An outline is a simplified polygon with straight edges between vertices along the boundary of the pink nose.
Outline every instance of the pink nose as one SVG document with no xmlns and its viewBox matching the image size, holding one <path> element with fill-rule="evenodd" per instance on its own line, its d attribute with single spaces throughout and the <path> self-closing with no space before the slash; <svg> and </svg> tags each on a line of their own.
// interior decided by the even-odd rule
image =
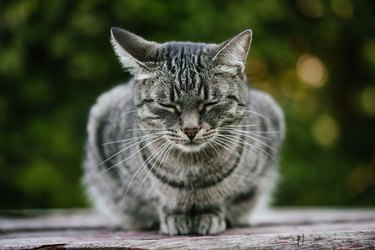
<svg viewBox="0 0 375 250">
<path fill-rule="evenodd" d="M 195 128 L 187 128 L 183 129 L 183 132 L 188 136 L 191 141 L 192 141 L 195 136 L 199 130 L 199 128 L 197 127 L 193 127 Z"/>
</svg>

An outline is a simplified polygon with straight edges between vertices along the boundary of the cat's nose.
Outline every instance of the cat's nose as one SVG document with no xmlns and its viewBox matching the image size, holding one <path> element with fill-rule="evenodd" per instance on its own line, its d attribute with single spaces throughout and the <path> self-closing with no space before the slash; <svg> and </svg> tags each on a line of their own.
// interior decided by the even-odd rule
<svg viewBox="0 0 375 250">
<path fill-rule="evenodd" d="M 194 127 L 192 128 L 184 128 L 183 131 L 188 137 L 190 140 L 191 141 L 192 141 L 197 133 L 198 133 L 199 129 L 198 127 Z"/>
</svg>

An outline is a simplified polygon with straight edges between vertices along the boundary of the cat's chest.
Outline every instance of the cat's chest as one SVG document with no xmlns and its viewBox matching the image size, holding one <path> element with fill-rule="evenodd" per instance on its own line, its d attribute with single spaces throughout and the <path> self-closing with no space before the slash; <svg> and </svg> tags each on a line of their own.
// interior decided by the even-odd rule
<svg viewBox="0 0 375 250">
<path fill-rule="evenodd" d="M 175 170 L 176 175 L 175 176 L 176 180 L 184 181 L 185 180 L 187 181 L 202 178 L 206 171 L 205 167 L 204 165 L 206 164 L 201 163 L 185 164 L 184 162 L 180 162 L 179 164 L 172 166 L 179 169 Z"/>
<path fill-rule="evenodd" d="M 188 210 L 189 208 L 197 205 L 200 206 L 205 206 L 205 204 L 214 204 L 223 203 L 231 197 L 236 195 L 240 191 L 238 184 L 239 182 L 236 183 L 236 178 L 232 178 L 232 180 L 228 179 L 216 185 L 210 187 L 190 188 L 177 188 L 163 184 L 164 183 L 158 183 L 157 187 L 154 189 L 154 193 L 163 204 L 167 204 L 172 207 L 177 207 Z"/>
<path fill-rule="evenodd" d="M 172 177 L 171 182 L 167 183 L 165 179 L 156 178 L 153 182 L 153 193 L 166 203 L 168 203 L 174 206 L 181 206 L 189 204 L 191 205 L 196 203 L 201 204 L 223 202 L 227 199 L 235 195 L 243 189 L 247 187 L 251 181 L 252 178 L 250 174 L 245 173 L 241 165 L 240 165 L 227 173 L 221 174 L 210 171 L 206 172 L 203 165 L 192 165 L 190 171 L 182 171 L 178 174 Z"/>
</svg>

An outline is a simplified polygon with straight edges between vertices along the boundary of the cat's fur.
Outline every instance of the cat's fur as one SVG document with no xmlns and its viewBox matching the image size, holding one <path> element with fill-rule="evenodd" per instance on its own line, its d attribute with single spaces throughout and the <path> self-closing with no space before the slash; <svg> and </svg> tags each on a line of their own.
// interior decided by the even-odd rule
<svg viewBox="0 0 375 250">
<path fill-rule="evenodd" d="M 245 224 L 250 211 L 268 195 L 274 185 L 277 175 L 277 160 L 285 129 L 282 111 L 268 94 L 249 88 L 244 71 L 251 40 L 251 31 L 247 30 L 220 45 L 188 42 L 172 42 L 160 44 L 148 41 L 125 30 L 113 28 L 111 32 L 113 46 L 123 66 L 133 74 L 134 79 L 103 94 L 91 110 L 88 126 L 87 156 L 84 166 L 84 183 L 94 204 L 115 223 L 126 229 L 146 229 L 160 226 L 161 232 L 169 234 L 218 234 L 230 226 Z"/>
</svg>

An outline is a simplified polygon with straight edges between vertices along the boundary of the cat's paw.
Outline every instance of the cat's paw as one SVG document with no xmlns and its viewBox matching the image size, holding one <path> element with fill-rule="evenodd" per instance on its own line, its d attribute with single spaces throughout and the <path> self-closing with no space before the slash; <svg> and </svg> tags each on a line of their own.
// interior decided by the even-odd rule
<svg viewBox="0 0 375 250">
<path fill-rule="evenodd" d="M 183 214 L 180 214 L 176 215 L 170 215 L 165 218 L 163 223 L 161 223 L 161 232 L 166 234 L 173 235 L 183 235 L 190 234 L 192 229 L 192 219 L 189 217 Z"/>
<path fill-rule="evenodd" d="M 220 217 L 215 214 L 201 214 L 194 217 L 193 224 L 194 225 L 193 232 L 202 235 L 211 235 L 218 234 L 222 232 L 226 229 L 226 220 Z"/>
</svg>

